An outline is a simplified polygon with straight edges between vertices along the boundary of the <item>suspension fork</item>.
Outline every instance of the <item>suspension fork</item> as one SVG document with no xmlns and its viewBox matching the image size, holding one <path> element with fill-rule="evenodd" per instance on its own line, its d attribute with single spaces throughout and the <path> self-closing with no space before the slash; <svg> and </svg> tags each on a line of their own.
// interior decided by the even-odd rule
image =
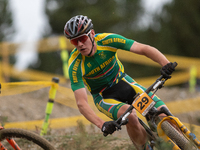
<svg viewBox="0 0 200 150">
<path fill-rule="evenodd" d="M 190 130 L 186 128 L 186 126 L 182 124 L 182 122 L 176 117 L 172 116 L 168 116 L 164 118 L 163 118 L 161 122 L 159 123 L 157 128 L 161 131 L 160 128 L 161 130 L 161 125 L 163 121 L 170 121 L 181 130 L 183 134 L 184 134 L 192 141 L 193 141 L 196 146 L 200 149 L 200 141 L 196 138 L 195 134 L 193 134 Z"/>
</svg>

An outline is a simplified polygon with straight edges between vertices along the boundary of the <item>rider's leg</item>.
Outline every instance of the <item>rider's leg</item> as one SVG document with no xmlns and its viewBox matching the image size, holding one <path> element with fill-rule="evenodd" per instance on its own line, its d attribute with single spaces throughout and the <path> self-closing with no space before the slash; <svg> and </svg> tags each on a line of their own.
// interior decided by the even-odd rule
<svg viewBox="0 0 200 150">
<path fill-rule="evenodd" d="M 131 114 L 130 114 L 128 118 L 129 120 L 127 124 L 126 125 L 127 131 L 131 140 L 138 150 L 144 149 L 143 148 L 143 144 L 144 146 L 147 141 L 147 135 L 145 130 L 141 124 L 139 123 L 137 115 L 135 110 L 133 110 Z M 126 111 L 129 106 L 130 105 L 123 105 L 119 110 L 117 116 L 119 117 Z"/>
<path fill-rule="evenodd" d="M 160 110 L 162 106 L 163 107 L 164 107 L 168 109 L 169 110 L 167 106 L 166 105 L 162 105 L 158 107 L 157 106 L 157 110 Z M 163 118 L 166 117 L 166 116 L 167 115 L 163 114 L 158 115 Z"/>
</svg>

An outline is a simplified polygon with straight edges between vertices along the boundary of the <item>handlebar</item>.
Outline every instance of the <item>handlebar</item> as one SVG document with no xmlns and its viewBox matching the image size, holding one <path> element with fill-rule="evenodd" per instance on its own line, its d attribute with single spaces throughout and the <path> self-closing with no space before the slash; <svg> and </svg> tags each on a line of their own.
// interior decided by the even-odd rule
<svg viewBox="0 0 200 150">
<path fill-rule="evenodd" d="M 156 91 L 161 88 L 162 88 L 166 80 L 170 79 L 166 77 L 165 78 L 162 74 L 159 78 L 157 78 L 155 82 L 150 86 L 145 91 L 147 94 L 151 92 L 152 91 L 156 90 Z M 128 123 L 128 118 L 127 118 L 131 113 L 134 108 L 133 105 L 130 105 L 128 109 L 126 110 L 124 114 L 119 117 L 115 122 L 120 126 L 116 127 L 117 130 L 120 130 L 122 125 L 124 125 Z M 173 69 L 176 69 L 174 68 L 178 65 L 177 64 L 175 61 L 172 65 Z M 133 99 L 135 100 L 137 96 L 141 94 L 137 93 L 134 97 Z M 105 136 L 109 135 L 107 133 L 103 133 L 104 137 Z"/>
</svg>

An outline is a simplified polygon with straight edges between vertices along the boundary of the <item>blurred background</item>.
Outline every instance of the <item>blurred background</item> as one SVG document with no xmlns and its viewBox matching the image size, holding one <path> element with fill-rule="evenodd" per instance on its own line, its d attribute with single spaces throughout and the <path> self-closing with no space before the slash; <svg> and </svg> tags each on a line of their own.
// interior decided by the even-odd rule
<svg viewBox="0 0 200 150">
<path fill-rule="evenodd" d="M 200 0 L 194 0 L 187 1 L 177 0 L 80 0 L 20 0 L 0 0 L 0 58 L 1 64 L 0 73 L 2 82 L 6 82 L 30 80 L 40 80 L 41 74 L 37 75 L 32 72 L 26 72 L 30 75 L 38 76 L 38 78 L 20 75 L 19 74 L 24 71 L 41 71 L 45 73 L 50 73 L 64 76 L 64 72 L 63 67 L 67 60 L 63 60 L 62 55 L 67 57 L 73 47 L 65 38 L 63 44 L 63 29 L 66 22 L 72 17 L 79 14 L 86 15 L 92 19 L 96 33 L 109 32 L 117 33 L 142 43 L 148 44 L 155 47 L 168 56 L 169 55 L 186 58 L 179 63 L 185 62 L 187 67 L 195 66 L 195 63 L 189 64 L 187 62 L 196 62 L 196 72 L 198 77 L 198 59 L 200 56 Z M 125 67 L 125 71 L 134 78 L 159 75 L 160 66 L 154 66 L 135 63 L 131 63 L 122 59 Z M 178 61 L 174 57 L 169 61 Z M 64 49 L 68 53 L 61 54 Z M 180 67 L 178 70 L 190 68 Z"/>
</svg>

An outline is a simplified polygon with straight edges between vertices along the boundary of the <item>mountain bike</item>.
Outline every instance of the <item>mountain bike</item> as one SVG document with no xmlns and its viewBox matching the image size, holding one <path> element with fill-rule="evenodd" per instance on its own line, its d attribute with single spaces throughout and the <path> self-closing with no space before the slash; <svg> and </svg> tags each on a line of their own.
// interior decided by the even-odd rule
<svg viewBox="0 0 200 150">
<path fill-rule="evenodd" d="M 148 125 L 139 118 L 138 118 L 140 123 L 144 128 L 146 131 L 151 147 L 158 147 L 158 143 L 163 142 L 169 143 L 171 149 L 176 150 L 191 150 L 195 149 L 196 150 L 200 149 L 200 142 L 196 137 L 190 130 L 186 128 L 186 126 L 165 107 L 163 107 L 159 110 L 158 110 L 154 107 L 156 103 L 155 102 L 148 94 L 152 91 L 153 95 L 157 92 L 158 89 L 161 89 L 168 78 L 165 78 L 162 74 L 157 80 L 142 93 L 139 94 L 139 93 L 135 95 L 134 100 L 132 104 L 125 112 L 124 114 L 119 117 L 116 121 L 118 125 L 117 130 L 120 130 L 122 125 L 124 125 L 128 123 L 128 117 L 131 113 L 133 109 L 135 109 L 146 118 Z M 163 118 L 162 118 L 158 115 L 164 114 L 167 116 Z M 174 61 L 173 65 L 174 69 L 177 65 L 178 64 Z M 108 135 L 104 133 L 104 137 Z"/>
<path fill-rule="evenodd" d="M 45 139 L 37 134 L 33 132 L 22 129 L 14 128 L 10 128 L 6 129 L 0 126 L 0 150 L 12 150 L 10 149 L 17 150 L 23 150 L 21 149 L 28 150 L 55 150 L 55 148 Z"/>
</svg>

